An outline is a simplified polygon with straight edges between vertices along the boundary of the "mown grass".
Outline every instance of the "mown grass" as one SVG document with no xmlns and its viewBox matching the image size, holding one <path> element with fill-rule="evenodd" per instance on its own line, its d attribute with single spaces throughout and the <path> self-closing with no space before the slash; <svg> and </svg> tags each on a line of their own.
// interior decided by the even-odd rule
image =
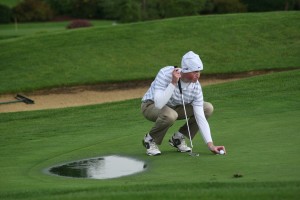
<svg viewBox="0 0 300 200">
<path fill-rule="evenodd" d="M 54 22 L 45 22 L 27 23 L 5 24 L 0 25 L 0 40 L 16 38 L 26 36 L 31 36 L 45 34 L 51 33 L 64 32 L 69 31 L 66 27 L 71 23 L 71 19 L 70 21 Z M 98 20 L 92 20 L 90 21 L 93 27 L 106 26 L 112 26 L 113 22 L 112 21 Z"/>
<path fill-rule="evenodd" d="M 194 152 L 200 152 L 200 157 L 193 157 L 177 152 L 167 144 L 167 139 L 184 121 L 176 123 L 170 130 L 160 148 L 164 154 L 157 157 L 148 157 L 140 142 L 143 136 L 153 124 L 144 119 L 140 113 L 140 99 L 106 104 L 73 108 L 16 113 L 0 113 L 0 154 L 2 162 L 0 164 L 0 199 L 7 199 L 114 199 L 268 199 L 297 199 L 300 194 L 300 173 L 298 167 L 300 163 L 298 142 L 300 138 L 298 131 L 300 127 L 298 122 L 300 115 L 300 88 L 299 80 L 300 70 L 288 72 L 282 72 L 204 88 L 205 100 L 214 103 L 215 113 L 209 120 L 213 134 L 215 144 L 222 144 L 226 146 L 228 154 L 224 156 L 215 156 L 209 152 L 198 134 L 194 141 Z M 146 161 L 148 165 L 147 171 L 131 176 L 107 180 L 95 180 L 67 178 L 47 175 L 42 172 L 47 167 L 63 162 L 92 157 L 116 154 L 140 159 Z M 243 174 L 243 178 L 232 178 L 235 173 Z"/>
<path fill-rule="evenodd" d="M 97 27 L 79 30 L 49 34 L 34 35 L 20 38 L 0 41 L 0 94 L 12 92 L 31 91 L 36 89 L 106 82 L 117 82 L 150 79 L 156 75 L 158 69 L 166 65 L 180 65 L 182 55 L 191 49 L 200 55 L 204 64 L 204 72 L 208 74 L 219 73 L 231 73 L 255 70 L 299 67 L 299 34 L 300 26 L 298 22 L 300 18 L 298 12 L 272 12 L 268 13 L 235 14 L 223 15 L 200 16 L 177 18 L 157 21 L 119 25 L 111 27 Z"/>
</svg>

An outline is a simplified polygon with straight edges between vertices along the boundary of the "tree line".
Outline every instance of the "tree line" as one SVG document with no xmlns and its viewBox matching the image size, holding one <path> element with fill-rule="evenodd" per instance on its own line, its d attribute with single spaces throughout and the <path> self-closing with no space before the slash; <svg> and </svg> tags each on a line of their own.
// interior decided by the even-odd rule
<svg viewBox="0 0 300 200">
<path fill-rule="evenodd" d="M 0 4 L 0 23 L 9 23 L 14 21 L 25 22 L 48 21 L 68 19 L 95 19 L 114 20 L 121 23 L 142 21 L 169 18 L 173 17 L 188 16 L 210 14 L 236 13 L 241 12 L 260 12 L 286 10 L 299 10 L 300 6 L 300 0 L 23 0 L 12 8 Z"/>
</svg>

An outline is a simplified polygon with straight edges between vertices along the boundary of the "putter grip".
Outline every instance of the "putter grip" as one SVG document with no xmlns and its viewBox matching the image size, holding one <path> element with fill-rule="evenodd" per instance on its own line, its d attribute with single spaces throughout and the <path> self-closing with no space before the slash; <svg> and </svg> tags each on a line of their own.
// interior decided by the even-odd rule
<svg viewBox="0 0 300 200">
<path fill-rule="evenodd" d="M 180 79 L 178 81 L 178 85 L 180 92 L 181 95 L 182 93 L 182 89 Z M 178 66 L 174 66 L 174 68 L 178 68 Z"/>
<path fill-rule="evenodd" d="M 180 92 L 181 95 L 182 93 L 182 89 L 180 79 L 178 81 L 178 85 Z"/>
</svg>

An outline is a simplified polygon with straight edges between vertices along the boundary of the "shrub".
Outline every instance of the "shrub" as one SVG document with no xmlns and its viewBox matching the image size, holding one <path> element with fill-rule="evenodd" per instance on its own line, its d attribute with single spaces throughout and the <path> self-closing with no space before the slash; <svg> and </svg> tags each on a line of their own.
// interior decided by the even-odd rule
<svg viewBox="0 0 300 200">
<path fill-rule="evenodd" d="M 73 0 L 44 0 L 52 9 L 55 13 L 55 15 L 62 16 L 70 16 L 72 12 L 72 4 Z"/>
<path fill-rule="evenodd" d="M 24 22 L 41 21 L 45 21 L 49 20 L 53 18 L 53 12 L 50 6 L 45 2 L 41 0 L 25 0 L 23 1 L 15 7 L 13 9 L 13 14 L 15 18 L 17 18 L 18 21 Z"/>
<path fill-rule="evenodd" d="M 103 0 L 102 6 L 103 14 L 105 19 L 114 20 L 116 20 L 120 22 L 132 22 L 139 21 L 141 18 L 142 13 L 141 15 L 142 6 L 139 0 L 113 0 L 115 1 L 107 0 Z"/>
<path fill-rule="evenodd" d="M 204 5 L 203 9 L 201 10 L 201 14 L 209 14 L 213 13 L 215 5 L 214 4 L 212 0 L 207 0 Z"/>
<path fill-rule="evenodd" d="M 103 16 L 102 5 L 102 0 L 73 0 L 71 6 L 72 11 L 71 12 L 71 16 L 75 18 L 76 18 L 97 19 L 105 17 Z"/>
<path fill-rule="evenodd" d="M 0 23 L 7 23 L 11 22 L 12 15 L 12 11 L 11 10 L 8 6 L 4 5 L 1 5 L 0 3 Z"/>
<path fill-rule="evenodd" d="M 165 16 L 166 18 L 170 17 L 187 16 L 197 15 L 201 13 L 199 12 L 204 8 L 205 2 L 204 0 L 177 0 L 173 1 L 170 2 L 169 5 L 165 5 Z"/>
<path fill-rule="evenodd" d="M 244 4 L 239 0 L 207 0 L 205 4 L 203 9 L 201 10 L 201 14 L 205 14 L 220 13 L 218 14 L 227 13 L 234 13 L 243 12 L 247 12 L 247 6 Z"/>
<path fill-rule="evenodd" d="M 241 0 L 245 5 L 246 3 L 249 12 L 262 12 L 266 11 L 285 10 L 299 10 L 300 2 L 300 0 Z"/>
<path fill-rule="evenodd" d="M 67 27 L 67 29 L 71 29 L 78 28 L 89 27 L 93 25 L 87 20 L 79 19 L 77 20 L 75 20 L 71 21 L 71 22 Z"/>
<path fill-rule="evenodd" d="M 247 10 L 247 9 L 246 5 L 245 5 L 238 0 L 213 0 L 215 6 L 214 7 L 214 12 L 217 13 L 231 13 L 246 12 Z"/>
</svg>

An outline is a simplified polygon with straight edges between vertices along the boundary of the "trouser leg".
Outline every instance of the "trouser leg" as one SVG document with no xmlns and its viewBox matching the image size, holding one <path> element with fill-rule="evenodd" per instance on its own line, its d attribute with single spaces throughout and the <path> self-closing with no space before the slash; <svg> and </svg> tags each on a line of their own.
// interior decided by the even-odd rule
<svg viewBox="0 0 300 200">
<path fill-rule="evenodd" d="M 212 115 L 214 110 L 213 105 L 209 102 L 204 102 L 203 106 L 204 108 L 204 113 L 207 120 L 211 115 Z"/>
<path fill-rule="evenodd" d="M 178 115 L 175 110 L 167 106 L 165 106 L 161 109 L 159 109 L 155 108 L 154 104 L 155 103 L 152 102 L 148 103 L 142 103 L 141 108 L 142 108 L 142 112 L 145 118 L 156 123 L 154 125 L 151 129 L 149 133 L 152 138 L 154 139 L 155 143 L 160 145 L 167 131 L 173 124 L 176 120 L 178 116 Z"/>
<path fill-rule="evenodd" d="M 151 129 L 149 133 L 154 140 L 156 144 L 161 144 L 164 137 L 168 130 L 174 123 L 177 119 L 180 120 L 185 119 L 185 116 L 183 106 L 179 106 L 172 108 L 165 106 L 161 109 L 155 108 L 154 103 L 150 101 L 146 103 L 142 103 L 141 108 L 143 114 L 145 118 L 156 123 L 154 125 Z M 188 104 L 186 107 L 186 111 L 190 129 L 191 139 L 195 136 L 199 129 L 194 114 L 192 105 Z M 213 106 L 208 102 L 204 102 L 204 111 L 206 118 L 210 117 L 213 112 Z M 178 131 L 187 137 L 189 136 L 186 122 Z"/>
<path fill-rule="evenodd" d="M 186 104 L 186 110 L 188 121 L 190 131 L 191 139 L 193 139 L 199 129 L 196 119 L 195 119 L 192 105 L 188 104 L 187 106 Z M 213 108 L 212 104 L 208 102 L 204 102 L 203 106 L 204 112 L 206 119 L 207 119 L 211 116 L 213 112 Z M 178 114 L 178 119 L 185 119 L 184 109 L 183 106 L 179 106 L 175 108 L 175 110 Z M 186 122 L 179 130 L 179 132 L 189 138 L 189 134 Z"/>
</svg>

